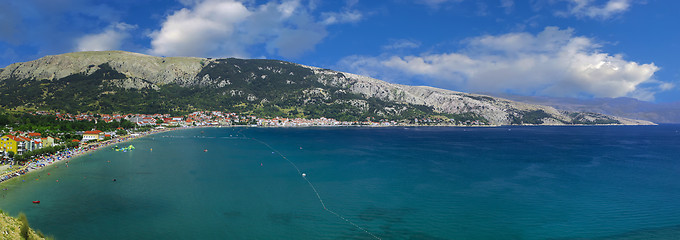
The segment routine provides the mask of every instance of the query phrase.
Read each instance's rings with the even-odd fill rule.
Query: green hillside
[[[419,118],[443,114],[434,112],[431,107],[426,106],[389,102],[374,98],[366,98],[360,95],[351,93],[347,89],[325,85],[318,81],[318,77],[309,69],[296,64],[272,60],[247,60],[230,58],[206,61],[203,68],[195,78],[200,80],[192,84],[181,85],[177,83],[162,84],[156,87],[130,88],[117,84],[121,80],[129,78],[126,74],[116,71],[107,63],[88,66],[94,70],[89,74],[83,72],[56,79],[24,79],[10,78],[0,82],[0,104],[5,108],[26,108],[60,110],[67,112],[134,113],[183,113],[199,110],[219,110],[233,112],[249,113],[262,116],[308,117],[312,118],[327,117],[342,120],[364,120],[368,118],[393,120]]]

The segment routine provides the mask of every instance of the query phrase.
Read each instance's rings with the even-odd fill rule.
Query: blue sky
[[[431,86],[467,92],[508,93],[522,95],[589,98],[596,97],[628,97],[657,102],[680,101],[680,31],[676,30],[680,17],[680,1],[642,0],[504,0],[475,1],[471,0],[341,0],[335,1],[313,0],[181,0],[172,1],[150,0],[143,1],[133,0],[102,1],[86,0],[1,0],[0,5],[0,68],[15,62],[29,61],[48,55],[90,50],[124,50],[159,56],[231,57],[280,59],[308,65],[362,74],[395,83]]]

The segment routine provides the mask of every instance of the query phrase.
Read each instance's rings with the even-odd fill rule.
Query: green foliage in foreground
[[[12,217],[0,210],[0,239],[32,240],[51,239],[55,239],[52,237],[45,237],[43,233],[30,228],[27,217],[24,213],[19,213],[18,217]]]
[[[29,239],[29,231],[30,229],[28,221],[26,216],[24,213],[20,213],[18,217],[20,222],[21,222],[20,231],[20,235],[22,239]]]

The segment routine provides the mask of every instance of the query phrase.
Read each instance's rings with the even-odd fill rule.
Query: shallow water
[[[383,239],[672,239],[680,234],[680,136],[678,125],[601,127],[423,128],[223,128],[182,130],[145,137],[120,146],[134,145],[136,150],[124,153],[106,149],[72,160],[67,169],[63,163],[3,184],[8,190],[2,192],[0,208],[13,214],[25,211],[32,226],[60,239],[376,239],[370,234]],[[295,167],[307,175],[304,179]],[[31,200],[40,200],[41,204],[32,204]],[[323,209],[321,199],[330,212]]]

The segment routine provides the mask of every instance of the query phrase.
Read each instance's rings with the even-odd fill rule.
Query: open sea
[[[180,130],[148,136],[118,146],[136,146],[134,151],[122,152],[108,148],[71,160],[68,167],[62,162],[2,184],[0,208],[15,216],[21,211],[27,215],[31,226],[59,240],[102,239],[562,239],[680,239],[680,125],[654,126],[505,127],[483,128],[421,127],[368,128],[348,127],[324,128],[208,128]]]

